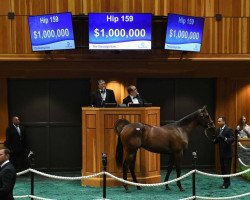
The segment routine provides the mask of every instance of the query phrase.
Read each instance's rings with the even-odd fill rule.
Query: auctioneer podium
[[[115,156],[117,140],[117,136],[113,128],[115,123],[119,119],[125,119],[132,123],[135,122],[140,122],[155,126],[160,126],[160,108],[158,107],[123,108],[101,108],[83,107],[82,110],[82,175],[85,176],[94,174],[102,171],[102,153],[107,153],[107,171],[112,174],[118,177],[122,177],[122,169],[118,169],[116,165]],[[160,154],[156,154],[140,148],[137,153],[135,170],[138,182],[143,183],[155,183],[160,182]],[[88,179],[82,179],[82,186],[102,186],[102,177],[96,177]],[[107,186],[114,186],[121,185],[123,184],[107,176]],[[130,172],[128,174],[128,180],[131,180]]]

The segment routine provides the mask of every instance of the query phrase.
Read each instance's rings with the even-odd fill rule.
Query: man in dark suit
[[[216,135],[217,135],[213,142],[216,144],[217,142],[219,145],[220,162],[221,168],[221,172],[223,175],[228,174],[230,174],[231,170],[231,165],[233,153],[232,150],[232,144],[234,141],[234,137],[233,130],[226,125],[226,121],[224,116],[220,116],[217,120],[219,127],[220,128],[216,129]],[[222,186],[221,187],[221,188],[226,189],[230,186],[230,177],[225,177],[227,178],[223,178],[224,181]]]
[[[13,190],[16,180],[16,171],[13,165],[9,162],[10,152],[8,149],[1,149],[0,152],[0,167],[1,165],[0,172],[0,199],[3,200],[13,200]]]
[[[115,99],[115,96],[113,90],[107,89],[106,88],[106,84],[104,80],[99,80],[98,83],[98,88],[99,88],[97,92],[92,93],[91,98],[91,106],[96,107],[105,107],[105,103],[117,103]]]
[[[123,104],[126,104],[128,106],[131,104],[140,104],[142,107],[145,102],[146,104],[145,100],[144,100],[140,97],[136,87],[134,85],[130,85],[127,89],[129,95],[125,98],[123,100]]]
[[[20,122],[19,117],[15,116],[12,117],[12,122],[6,130],[6,136],[5,147],[6,147],[11,151],[10,160],[10,161],[14,166],[17,171],[20,171],[26,169],[28,166],[28,162],[26,156],[27,151],[26,138],[25,131],[24,127],[20,125]]]

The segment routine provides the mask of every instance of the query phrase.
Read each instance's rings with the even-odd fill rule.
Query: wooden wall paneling
[[[219,3],[219,13],[223,15],[223,16],[227,16],[228,17],[232,15],[232,4],[233,0],[220,0]]]
[[[196,12],[197,8],[196,10],[197,4],[196,0],[191,0],[187,2],[186,0],[187,13],[185,14],[189,15],[194,16],[196,15]]]
[[[3,143],[5,139],[5,131],[8,125],[8,112],[7,89],[7,79],[5,78],[0,78],[0,123],[0,143]]]
[[[197,16],[214,17],[217,12],[218,6],[217,1],[215,0],[190,0],[185,2],[189,3],[187,5],[187,13],[188,15]]]
[[[147,0],[143,1],[141,5],[142,7],[142,12],[145,13],[151,13],[155,15],[159,15],[160,10],[155,7],[155,1],[154,1]],[[138,5],[134,5],[135,7]],[[159,6],[158,4],[157,6]]]
[[[11,0],[12,4],[11,2],[12,7],[12,11],[15,12],[15,15],[39,15],[43,14],[50,13],[49,6],[49,4],[50,0],[41,0],[43,1],[31,0],[27,1],[21,0]]]
[[[1,0],[0,13],[0,15],[7,15],[9,11],[10,13],[11,10],[11,0]]]
[[[83,1],[81,0],[50,0],[50,12],[53,13],[70,12],[72,12],[73,15],[77,15],[81,13],[83,13]]]
[[[214,17],[215,15],[216,14],[217,14],[219,10],[219,6],[218,1],[220,0],[203,0],[205,4],[205,16],[210,17]]]
[[[240,53],[240,47],[239,49],[241,41],[239,39],[239,29],[238,31],[239,23],[239,18],[232,18],[231,22],[232,30],[232,37],[230,39],[232,44],[231,47],[230,52],[232,53],[236,53],[234,54]]]
[[[237,33],[237,20],[233,20],[233,18],[223,18],[222,21],[218,22],[219,27],[218,28],[219,32],[218,37],[219,45],[218,49],[218,53],[227,54],[234,53],[239,53],[237,50],[237,45],[234,41],[235,37],[239,37],[239,35]],[[242,30],[241,35],[242,33],[241,37],[244,41],[245,35]],[[237,39],[236,43],[240,40],[238,39]],[[247,32],[248,31],[244,32],[247,33]],[[246,47],[245,50],[247,50]],[[233,35],[236,34],[235,36]]]
[[[129,1],[131,0],[123,0],[120,5],[123,5],[121,6],[122,8],[122,12],[129,12]]]
[[[227,120],[227,124],[231,127],[235,126],[236,118],[236,81],[234,80],[229,79],[225,78],[219,78],[217,81],[217,89],[216,108],[216,120],[218,116],[223,115],[225,116]]]
[[[250,15],[250,1],[248,0],[240,0],[241,2],[241,10],[242,16],[247,17],[249,17]]]
[[[0,25],[1,23],[0,30],[0,54],[9,53],[13,53],[13,47],[12,49],[13,43],[12,44],[11,24],[11,20],[9,20],[7,16],[0,16]]]
[[[87,15],[90,12],[106,12],[104,11],[108,12],[110,5],[110,1],[112,0],[105,0],[105,2],[101,0],[83,0],[83,13]]]
[[[219,3],[219,14],[220,12],[223,16],[240,17],[249,17],[250,15],[250,4],[249,0],[220,0]]]
[[[236,81],[234,80],[229,79],[225,78],[221,78],[217,79],[217,89],[216,108],[215,123],[217,127],[217,118],[222,115],[226,117],[226,122],[228,126],[234,129],[236,125],[236,116],[237,112],[236,105]],[[220,171],[219,152],[218,145],[216,145],[215,148],[215,166],[217,171]]]
[[[12,32],[13,38],[12,36],[13,45],[13,49],[14,47],[13,53],[17,53],[21,54],[26,53],[32,53],[31,46],[29,31],[28,24],[28,17],[26,16],[16,16],[14,20],[12,22]]]
[[[183,0],[170,0],[170,8],[169,12],[172,13],[179,14],[183,14]]]
[[[236,124],[238,124],[240,117],[244,115],[247,119],[249,125],[250,119],[250,85],[250,81],[237,81],[237,86],[236,101],[237,99],[236,105],[237,109],[236,116]]]
[[[249,41],[250,35],[250,19],[248,18],[242,18],[238,20],[240,21],[239,25],[239,33],[240,39],[239,37],[239,42],[241,45],[241,51],[237,53],[246,54],[244,53],[249,53],[250,51],[250,45]]]
[[[203,33],[203,37],[202,44],[201,53],[218,53],[218,37],[217,39],[218,33],[218,22],[214,19],[216,18],[205,18],[204,28]]]
[[[249,0],[220,0],[219,3],[219,13],[223,15],[224,16],[241,17],[247,17],[249,16],[249,12],[250,8]]]

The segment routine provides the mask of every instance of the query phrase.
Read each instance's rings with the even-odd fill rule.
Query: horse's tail
[[[122,166],[123,160],[123,145],[121,139],[121,133],[123,129],[124,126],[130,123],[129,122],[129,121],[124,119],[120,119],[118,120],[117,120],[114,126],[114,129],[118,137],[116,148],[116,163],[119,168]]]

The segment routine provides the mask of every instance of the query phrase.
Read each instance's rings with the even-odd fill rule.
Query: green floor
[[[46,198],[62,200],[83,200],[102,199],[102,188],[82,187],[80,181],[68,181],[51,179],[35,175],[35,196]],[[135,187],[131,187],[129,193],[125,193],[123,187],[117,187],[107,188],[107,199],[120,200],[126,199],[132,200],[136,200],[140,199],[147,200],[179,199],[192,196],[192,184],[191,175],[182,181],[182,185],[186,191],[180,193],[175,183],[170,185],[172,191],[165,191],[164,186],[160,187],[144,187],[142,190],[138,191]],[[201,175],[196,175],[196,195],[200,196],[213,197],[225,197],[229,196],[238,195],[244,193],[250,192],[250,182],[245,180],[240,177],[235,177],[231,179],[231,186],[227,189],[220,189],[219,187],[222,183],[222,178],[217,178],[209,177]],[[30,194],[30,178],[21,176],[17,178],[17,182],[14,189],[14,196],[26,195]],[[77,173],[60,173],[55,175],[68,176],[81,176],[81,174],[76,172]],[[176,175],[175,171],[169,179],[174,179]],[[244,200],[250,199],[250,195],[244,198],[239,198]],[[183,171],[183,175],[189,171]],[[163,171],[162,178],[165,174]],[[54,172],[49,174],[55,174]]]

